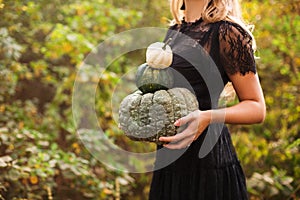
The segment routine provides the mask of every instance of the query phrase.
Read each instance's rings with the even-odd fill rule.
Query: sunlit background
[[[125,0],[41,0],[37,1],[23,0],[0,0],[0,182],[0,200],[21,200],[55,199],[90,200],[123,199],[138,200],[147,198],[151,179],[151,173],[132,174],[110,169],[93,157],[86,149],[77,136],[72,114],[72,91],[77,71],[84,59],[94,47],[112,35],[131,29],[141,27],[167,27],[171,17],[167,0]],[[251,200],[293,200],[300,199],[300,118],[300,93],[300,0],[243,0],[242,4],[246,21],[255,25],[254,33],[257,43],[257,67],[267,103],[267,118],[263,124],[247,126],[230,126],[235,146],[247,177],[248,189]],[[156,149],[153,144],[131,141],[119,130],[111,109],[112,103],[112,91],[118,89],[119,78],[145,61],[144,51],[140,50],[123,55],[110,64],[99,83],[97,73],[82,79],[99,85],[95,104],[100,125],[111,140],[122,148],[134,152],[148,152]],[[135,77],[125,75],[129,80]],[[134,159],[132,163],[139,165]],[[116,100],[122,97],[114,96]],[[128,91],[122,91],[123,95]]]

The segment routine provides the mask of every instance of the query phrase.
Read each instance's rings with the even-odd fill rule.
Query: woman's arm
[[[260,123],[264,121],[266,113],[265,101],[259,80],[258,75],[250,72],[246,75],[242,75],[238,73],[230,76],[230,78],[240,101],[237,105],[230,107],[218,110],[212,110],[208,111],[208,115],[211,115],[211,122],[223,122],[231,124],[249,124]]]
[[[188,127],[182,132],[173,136],[169,137],[160,137],[160,141],[171,142],[164,146],[171,149],[178,149],[187,147],[191,143],[198,138],[201,134],[207,127],[211,123],[219,123],[242,124],[249,124],[260,123],[264,121],[265,116],[266,112],[265,103],[261,86],[259,80],[258,75],[251,72],[244,75],[238,73],[229,76],[232,82],[237,94],[240,101],[239,103],[231,107],[213,110],[202,111],[198,110],[193,112],[186,116],[176,121],[175,124],[177,126],[181,126],[188,123]]]

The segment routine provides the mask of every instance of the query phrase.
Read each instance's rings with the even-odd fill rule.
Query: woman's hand
[[[168,143],[163,146],[172,149],[180,149],[188,147],[194,140],[196,140],[207,127],[210,124],[211,120],[210,113],[206,111],[202,111],[198,110],[191,113],[186,116],[179,119],[173,124],[176,126],[180,126],[187,125],[186,129],[184,129],[181,133],[175,134],[177,135],[166,137],[160,137],[159,140],[163,142],[170,142]]]
[[[183,131],[173,136],[167,137],[160,137],[159,140],[165,142],[170,142],[164,146],[171,149],[179,149],[188,147],[193,141],[197,139],[210,123],[218,123],[241,124],[250,124],[259,123],[263,122],[265,117],[266,111],[265,103],[262,90],[260,84],[259,79],[257,74],[251,73],[244,75],[238,74],[230,75],[230,77],[240,102],[237,104],[227,108],[203,111],[198,110],[193,112],[186,116],[180,119],[175,122],[175,126],[181,126],[187,124],[187,128]]]

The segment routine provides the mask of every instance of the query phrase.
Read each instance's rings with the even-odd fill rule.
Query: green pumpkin
[[[198,103],[195,95],[185,88],[173,88],[168,90],[160,90],[153,93],[148,93],[144,94],[140,91],[131,94],[124,98],[120,105],[119,114],[119,126],[130,139],[140,141],[154,142],[160,145],[159,136],[171,136],[182,131],[186,127],[175,127],[174,122],[178,119],[198,109]]]
[[[144,93],[153,93],[156,91],[161,90],[165,90],[171,88],[172,88],[174,82],[173,75],[170,68],[160,69],[156,69],[151,67],[146,63],[142,64],[138,68],[136,75],[136,84],[139,89],[140,90]]]

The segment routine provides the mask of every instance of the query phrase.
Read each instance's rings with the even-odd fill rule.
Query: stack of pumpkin
[[[170,67],[173,59],[173,54],[170,46],[167,43],[157,42],[152,44],[147,48],[146,55],[146,62],[138,67],[136,78],[137,91],[125,97],[120,105],[119,114],[119,127],[124,131],[126,136],[133,140],[153,142],[160,144],[159,137],[162,136],[171,136],[181,131],[185,127],[178,127],[174,126],[174,122],[178,119],[198,109],[198,103],[196,97],[188,89],[182,88],[172,88],[174,81],[173,74]]]

